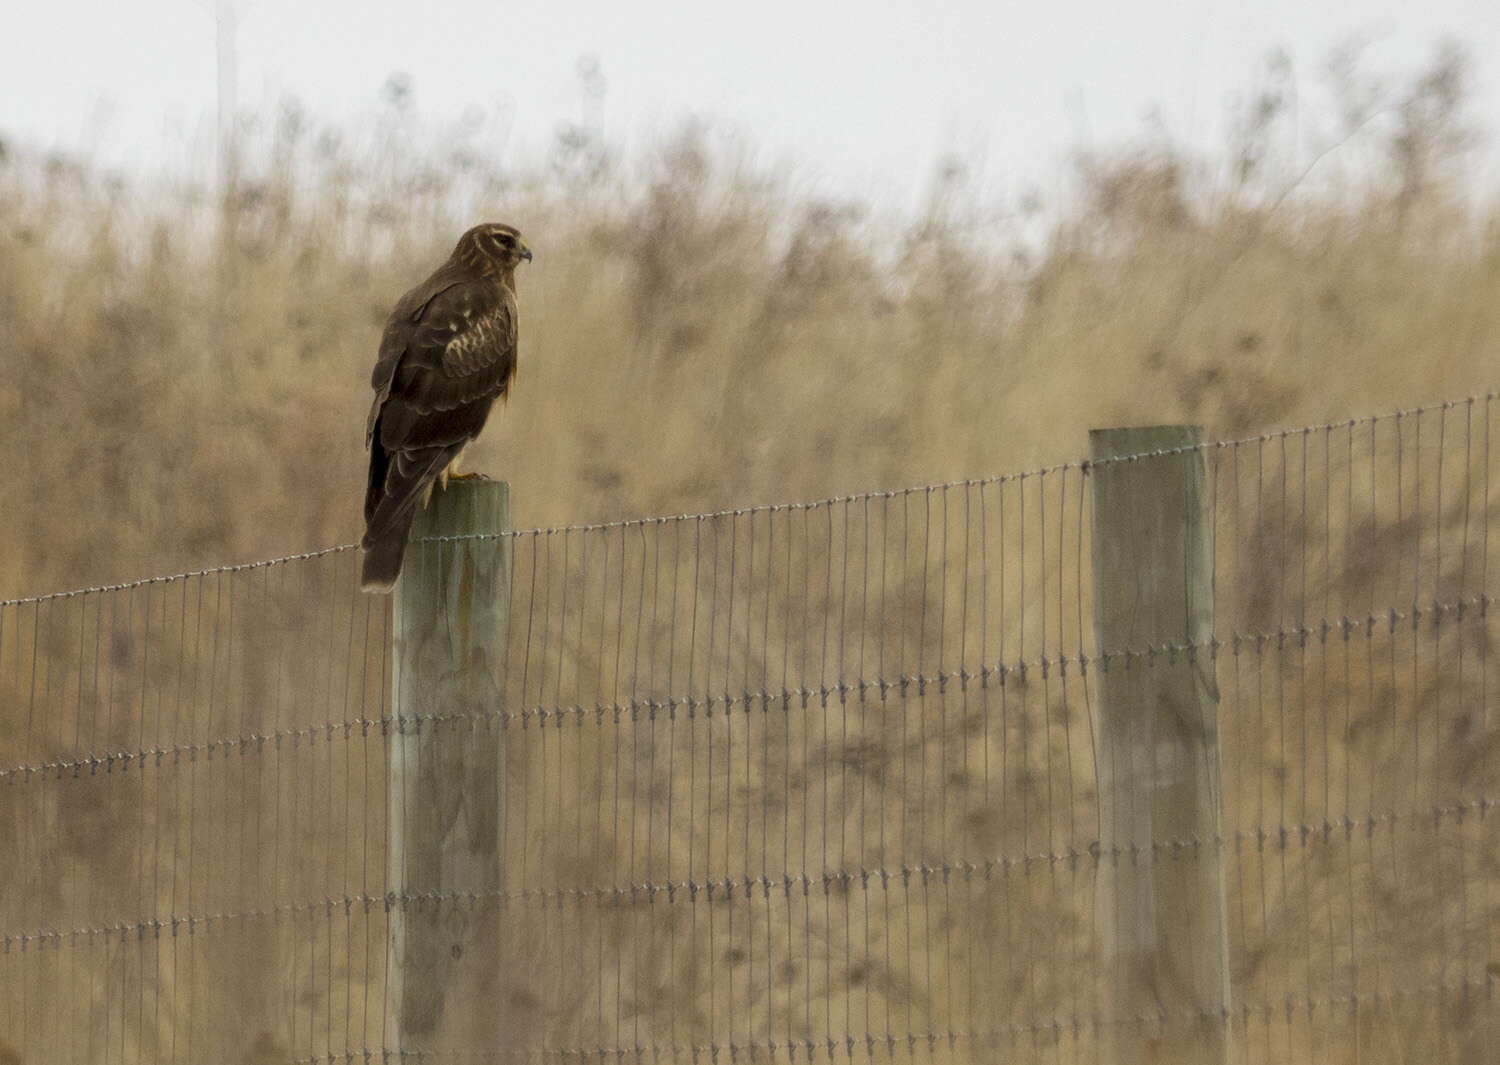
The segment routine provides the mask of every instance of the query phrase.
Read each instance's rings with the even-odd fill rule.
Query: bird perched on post
[[[515,227],[487,222],[464,232],[450,257],[428,279],[402,296],[387,320],[371,382],[375,395],[366,428],[370,462],[364,512],[362,587],[367,591],[390,591],[399,573],[407,538],[418,502],[425,506],[435,480],[444,487],[466,445],[480,433],[496,399],[506,396],[516,368],[517,337],[516,266],[533,258],[530,248]]]

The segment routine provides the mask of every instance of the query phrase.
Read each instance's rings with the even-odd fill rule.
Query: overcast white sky
[[[483,108],[492,145],[514,159],[541,151],[558,126],[582,115],[579,57],[597,56],[607,87],[602,126],[610,143],[628,150],[696,113],[734,128],[771,159],[795,161],[801,174],[841,194],[909,204],[931,178],[937,157],[952,152],[980,165],[986,184],[1012,190],[1055,176],[1070,146],[1113,142],[1140,131],[1153,107],[1170,135],[1190,143],[1217,144],[1229,96],[1250,87],[1256,66],[1273,46],[1285,48],[1309,90],[1329,49],[1359,31],[1372,39],[1367,61],[1374,71],[1411,71],[1429,57],[1438,38],[1448,34],[1472,48],[1479,82],[1474,114],[1487,129],[1500,132],[1500,18],[1485,0],[1121,0],[1014,4],[960,0],[918,3],[767,0],[737,5],[634,0],[234,0],[239,108],[267,113],[284,97],[296,96],[316,118],[355,122],[375,111],[380,87],[393,71],[408,74],[422,120],[451,124],[468,108]],[[0,45],[0,135],[40,148],[83,148],[106,165],[208,164],[216,94],[215,0],[46,0],[8,5]]]

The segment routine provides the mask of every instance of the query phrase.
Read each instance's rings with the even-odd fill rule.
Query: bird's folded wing
[[[382,365],[387,347],[400,350],[390,361],[384,396],[379,395],[371,413],[370,432],[378,419],[381,442],[388,449],[419,448],[452,444],[479,430],[461,412],[480,401],[490,401],[504,393],[515,366],[516,320],[514,303],[509,294],[491,284],[472,282],[451,286],[429,301],[418,322],[398,322],[394,316],[382,345]]]

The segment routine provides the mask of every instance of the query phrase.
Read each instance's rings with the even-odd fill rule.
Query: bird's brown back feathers
[[[449,259],[397,303],[386,324],[371,381],[375,394],[367,421],[366,439],[371,455],[365,502],[364,567],[363,583],[367,590],[388,590],[398,573],[414,509],[432,482],[481,430],[495,400],[506,393],[515,370],[518,334],[514,274],[517,263],[531,259],[530,247],[513,227],[491,223],[473,227],[462,236]]]

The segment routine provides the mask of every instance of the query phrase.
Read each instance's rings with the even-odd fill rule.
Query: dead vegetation
[[[947,480],[1079,456],[1093,425],[1195,420],[1221,438],[1485,392],[1500,381],[1500,217],[1467,186],[1466,63],[1448,50],[1407,84],[1370,84],[1347,56],[1330,63],[1328,129],[1310,152],[1289,128],[1289,71],[1272,61],[1220,160],[1199,160],[1154,140],[1080,158],[1057,199],[1006,211],[978,202],[960,168],[939,167],[926,210],[913,219],[877,218],[857,204],[815,202],[692,125],[647,158],[622,162],[585,133],[565,135],[545,169],[512,175],[458,153],[411,157],[392,151],[404,102],[362,147],[287,110],[221,199],[188,185],[122,185],[73,161],[38,158],[13,145],[0,159],[0,315],[8,373],[0,381],[8,460],[0,474],[0,596],[21,595],[348,542],[357,534],[367,373],[387,307],[479,215],[518,223],[538,253],[522,277],[522,362],[515,396],[470,454],[472,465],[512,482],[519,526],[689,511]],[[1295,851],[1289,862],[1237,857],[1278,909],[1237,915],[1239,940],[1272,946],[1237,955],[1235,979],[1259,1004],[1317,980],[1268,930],[1360,922],[1358,941],[1388,944],[1387,980],[1422,930],[1396,928],[1398,915],[1445,913],[1461,884],[1468,931],[1480,927],[1494,892],[1493,830],[1458,819],[1468,851],[1433,854],[1417,834],[1385,850]],[[1321,708],[1361,704],[1345,740],[1323,738],[1370,787],[1406,767],[1402,735],[1425,702],[1416,673],[1339,687],[1349,648],[1325,654],[1333,678],[1264,734],[1236,719],[1226,790],[1246,831],[1350,812],[1287,799],[1285,741]],[[1251,516],[1232,575],[1245,629],[1262,632],[1318,614],[1315,605],[1400,602],[1397,577],[1416,529],[1383,512],[1349,535],[1329,590],[1300,588],[1296,608],[1260,561],[1318,522],[1268,506]],[[35,799],[60,820],[74,889],[129,913],[131,849],[101,783]],[[1074,879],[1066,915],[1005,900],[960,898],[941,918],[985,931],[964,945],[1015,942],[1014,920],[1025,942],[1046,945],[1062,928],[1081,957],[1089,883]],[[803,791],[816,765],[871,778],[873,793],[924,804],[887,765],[910,745],[903,732],[763,767]],[[705,1002],[695,974],[717,960],[676,945],[664,964],[637,958],[648,1016],[695,1031]],[[1079,989],[1026,956],[985,974],[1031,1019]],[[911,1030],[953,1008],[947,994],[879,968],[860,972]],[[1404,1061],[1391,1015],[1354,1018],[1359,1041],[1319,1047],[1328,1060]],[[1450,807],[1489,781],[1482,756],[1463,782],[1437,778],[1432,751],[1410,776],[1433,783],[1402,808]],[[232,779],[276,815],[316,803],[293,774],[269,788],[242,759]],[[588,1011],[560,989],[510,1004],[517,1017],[545,1008],[556,1037]],[[1010,843],[1014,827],[974,800],[966,831],[979,852]],[[276,868],[252,889],[317,896],[324,870],[310,853],[306,883]],[[1445,696],[1469,729],[1485,697],[1461,671]],[[242,664],[240,714],[273,716],[258,673]],[[600,913],[588,943],[604,951],[638,934]],[[297,623],[334,626],[332,567],[327,616],[299,622],[288,605],[271,639],[293,641]],[[1488,748],[1457,732],[1436,748],[1452,765]],[[338,771],[380,781],[379,740]],[[616,871],[583,866],[555,871],[559,881],[616,883]],[[250,1041],[247,1060],[284,1060],[281,1033]],[[1493,657],[1486,624],[1469,637],[1469,673]],[[542,968],[554,942],[528,926],[523,953]],[[1439,599],[1461,598],[1474,576],[1438,572]],[[1282,683],[1291,665],[1257,663],[1243,683]],[[1045,710],[1077,714],[1066,698],[1005,719],[1024,731]],[[57,645],[40,653],[71,662],[74,628],[52,623]],[[1407,1034],[1413,1046],[1429,1044],[1434,1014],[1417,1011]],[[125,603],[123,624],[150,631],[149,601]],[[1330,887],[1339,877],[1369,885],[1357,906]],[[104,644],[125,677],[143,650]],[[1428,897],[1409,889],[1424,865],[1440,872]],[[194,775],[182,796],[229,802]],[[1268,787],[1282,802],[1274,817],[1249,812]],[[965,718],[964,769],[983,752]],[[1011,785],[1030,800],[1045,778],[1022,774]],[[812,984],[789,969],[769,996]],[[743,803],[768,801],[747,767]],[[31,757],[0,735],[6,767]],[[946,780],[957,810],[974,781]],[[283,929],[297,973],[298,920]],[[755,934],[784,935],[769,912]],[[241,595],[268,597],[252,573]],[[61,724],[49,758],[68,754]],[[1281,1051],[1268,1023],[1264,1057]],[[280,1001],[243,1009],[274,1016]]]

